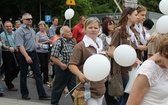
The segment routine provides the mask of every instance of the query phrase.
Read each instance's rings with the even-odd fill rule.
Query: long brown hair
[[[128,7],[124,9],[123,13],[122,13],[119,21],[116,27],[118,29],[120,30],[118,30],[120,35],[121,35],[122,38],[127,38],[128,34],[126,32],[126,27],[128,20],[128,16],[127,18],[128,13],[130,15],[137,9],[135,8]]]

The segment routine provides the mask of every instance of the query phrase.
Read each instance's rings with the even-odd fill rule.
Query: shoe
[[[40,95],[39,100],[50,100],[51,98],[51,96],[47,95],[43,96],[41,96]]]
[[[26,100],[30,100],[30,97],[28,96],[22,96],[22,99]]]
[[[4,93],[5,92],[0,92],[0,97],[3,97]]]
[[[14,88],[8,88],[9,91],[18,91],[18,89],[17,89],[13,87]]]

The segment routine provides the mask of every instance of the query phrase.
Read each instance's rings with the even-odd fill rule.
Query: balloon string
[[[65,25],[66,21],[66,19],[63,24],[63,27]]]
[[[66,97],[76,88],[81,84],[81,82],[77,84],[73,89],[68,92],[65,96]]]

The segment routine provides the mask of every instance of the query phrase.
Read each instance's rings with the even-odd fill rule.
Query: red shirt
[[[77,43],[81,41],[83,38],[85,33],[84,32],[82,25],[78,23],[78,24],[74,26],[72,30],[73,38],[75,38],[77,42]]]

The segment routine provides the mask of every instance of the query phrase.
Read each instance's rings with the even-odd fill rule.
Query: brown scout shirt
[[[122,44],[125,44],[130,45],[130,41],[132,41],[130,39],[130,38],[125,39],[127,38],[121,38],[121,36],[119,34],[118,30],[114,32],[116,33],[113,34],[112,40],[110,46],[114,46],[115,48]],[[122,67],[117,64],[113,58],[111,62],[112,63],[112,67],[113,73],[115,69],[116,71],[114,72],[119,72],[116,70],[120,70],[121,69],[122,78],[123,77],[129,77],[128,72],[129,71],[133,68],[131,66],[127,67]],[[131,42],[131,46],[135,49],[137,48],[135,43],[133,43]],[[127,56],[126,54],[125,56]]]
[[[85,46],[83,41],[80,42],[75,46],[71,57],[69,63],[69,65],[76,65],[83,74],[83,67],[84,63],[88,57],[89,57],[94,54],[96,54],[96,49],[93,47],[92,46],[86,47]],[[90,82],[91,86],[91,97],[94,98],[99,98],[104,95],[105,91],[105,89],[104,80],[103,80],[96,82],[92,82],[92,81]],[[81,84],[77,87],[78,92],[79,91],[84,91],[84,84],[83,83]],[[78,77],[77,76],[77,80],[76,83],[78,84],[80,81]]]

